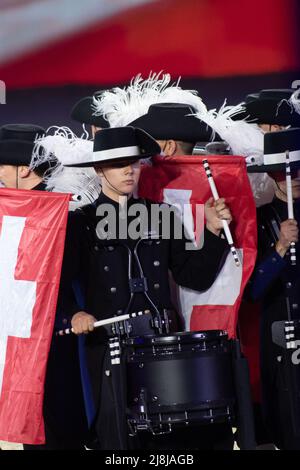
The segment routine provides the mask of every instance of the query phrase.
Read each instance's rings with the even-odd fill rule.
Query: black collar
[[[33,190],[46,191],[46,184],[44,182],[40,182],[39,184],[32,188],[30,189]]]

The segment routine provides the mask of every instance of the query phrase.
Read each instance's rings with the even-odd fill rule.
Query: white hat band
[[[264,165],[281,164],[285,164],[286,162],[286,156],[285,152],[283,153],[269,154],[265,154],[264,157]],[[289,155],[290,163],[300,160],[300,150],[295,150],[297,151],[293,151],[289,152]]]
[[[95,161],[99,161],[99,156],[101,161],[103,161],[111,159],[123,158],[140,155],[141,154],[140,150],[138,146],[126,146],[128,147],[123,147],[93,152],[93,155],[92,160]]]

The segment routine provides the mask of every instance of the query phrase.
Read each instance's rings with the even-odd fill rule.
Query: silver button
[[[159,289],[160,286],[159,283],[155,283],[154,286],[155,289]]]
[[[109,266],[104,266],[104,271],[108,272],[109,270]]]
[[[157,260],[156,261],[155,260],[153,264],[155,265],[153,266],[160,266],[160,262]]]
[[[94,249],[95,251],[99,251],[99,247],[96,245],[95,244]]]
[[[298,304],[292,304],[292,307],[294,310],[298,308]]]
[[[287,282],[286,286],[287,288],[291,288],[292,287],[292,283],[291,282]]]
[[[264,270],[263,269],[259,269],[259,273],[262,274],[264,273]]]
[[[105,374],[107,377],[110,376],[110,370],[105,370]]]
[[[156,241],[156,244],[159,245],[160,243],[160,241]]]
[[[114,249],[114,247],[113,246],[109,246],[108,249],[109,251],[113,251]]]
[[[113,293],[115,293],[117,289],[115,288],[117,287],[111,287],[110,291]]]
[[[120,315],[124,312],[120,309],[118,311],[117,309],[117,314]]]
[[[278,260],[274,257],[272,257],[272,262],[276,262]]]
[[[89,225],[88,227],[87,225],[86,228],[89,232],[90,228]]]

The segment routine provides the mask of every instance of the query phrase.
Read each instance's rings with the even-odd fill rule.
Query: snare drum
[[[148,336],[138,336],[126,339],[124,346],[127,358],[127,397],[128,421],[130,428],[136,431],[145,429],[154,432],[167,426],[170,431],[173,425],[184,425],[196,423],[208,423],[229,421],[233,418],[234,412],[235,397],[233,377],[231,343],[228,339],[226,332],[218,330],[197,332],[182,332],[168,335]]]

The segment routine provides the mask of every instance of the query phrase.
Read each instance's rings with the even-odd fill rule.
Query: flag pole
[[[227,220],[222,220],[223,226],[226,238],[230,247],[231,252],[233,256],[234,260],[236,266],[239,267],[241,263],[240,262],[237,251],[234,245],[233,239],[231,234]],[[211,172],[210,166],[207,159],[203,159],[203,164],[208,180],[213,196],[215,201],[219,199],[219,195]]]
[[[294,219],[293,200],[292,191],[291,176],[291,172],[289,155],[289,151],[287,149],[286,151],[286,180],[287,196],[288,214],[288,218],[290,219]],[[296,265],[296,249],[295,242],[291,242],[290,247],[290,255],[291,263],[292,265]]]

